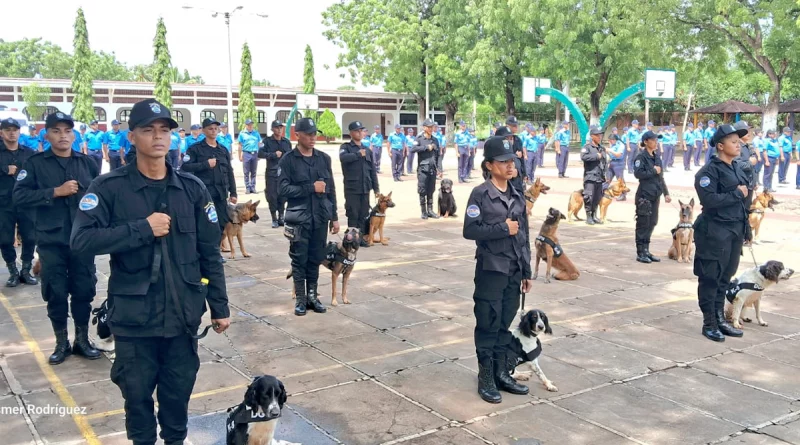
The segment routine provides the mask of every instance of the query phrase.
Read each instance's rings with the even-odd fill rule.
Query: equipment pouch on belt
[[[297,241],[299,238],[300,230],[300,226],[292,226],[288,224],[285,224],[283,233],[286,238],[291,242]]]
[[[648,216],[652,215],[652,202],[643,198],[637,199],[636,208],[636,216]]]

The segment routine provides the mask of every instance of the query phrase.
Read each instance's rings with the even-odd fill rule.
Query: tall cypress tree
[[[77,15],[74,26],[74,49],[72,83],[72,90],[74,95],[73,104],[73,116],[76,120],[87,123],[95,119],[93,103],[93,75],[91,63],[92,54],[89,45],[88,32],[84,15],[82,8],[78,8]]]
[[[305,49],[304,66],[304,94],[315,94],[315,84],[314,67],[312,50],[308,44]],[[303,116],[306,117],[317,118],[317,111],[313,110],[303,110]]]
[[[156,99],[164,105],[170,108],[172,107],[172,101],[171,92],[172,94],[171,81],[172,75],[170,54],[166,38],[166,28],[162,17],[158,19],[156,35],[154,41],[154,68],[153,79],[155,83],[154,95]]]
[[[239,92],[238,113],[238,119],[239,129],[244,128],[244,123],[247,119],[251,119],[255,122],[257,118],[257,113],[254,101],[254,96],[252,91],[253,81],[251,67],[252,58],[248,44],[244,43],[242,51],[241,62],[241,72]]]

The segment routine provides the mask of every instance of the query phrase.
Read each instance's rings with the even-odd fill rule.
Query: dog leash
[[[228,335],[227,331],[224,331],[223,333],[229,345],[238,356],[240,361],[244,367],[248,377],[252,380],[254,378],[253,374],[250,369],[247,365],[244,359],[242,354],[234,345],[232,341]]]
[[[758,262],[757,262],[754,254],[754,250],[751,242],[749,246],[749,250],[754,263],[755,268],[756,267],[758,267]]]

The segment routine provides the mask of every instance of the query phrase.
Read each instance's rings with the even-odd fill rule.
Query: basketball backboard
[[[296,96],[296,102],[298,110],[312,110],[317,111],[319,108],[319,102],[318,100],[319,96],[315,94],[308,94],[298,93]]]
[[[645,99],[652,100],[674,100],[676,88],[676,74],[675,70],[659,69],[646,69],[645,74],[645,89],[644,93]]]
[[[522,99],[523,103],[550,103],[550,96],[544,95],[537,97],[534,90],[538,87],[547,88],[551,88],[551,83],[550,79],[524,77],[522,80]]]

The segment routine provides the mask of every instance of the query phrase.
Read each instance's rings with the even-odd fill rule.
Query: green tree
[[[344,85],[336,88],[337,90],[348,91],[354,91],[355,89],[356,88],[352,85]]]
[[[317,124],[318,128],[326,139],[327,143],[336,138],[341,137],[342,133],[341,128],[337,122],[334,114],[328,109],[326,109],[319,117]]]
[[[251,52],[247,43],[244,43],[242,51],[241,62],[241,73],[239,90],[238,113],[238,120],[240,128],[244,128],[244,122],[248,119],[256,121],[257,117],[257,113],[252,89],[253,83],[251,67],[252,58],[251,57]]]
[[[268,80],[264,79],[260,79],[262,80],[253,80],[253,86],[266,87],[273,87],[278,86],[273,84]]]
[[[72,89],[74,94],[73,105],[73,116],[77,121],[88,122],[95,119],[93,92],[92,54],[89,47],[89,40],[85,17],[82,8],[78,8],[77,15],[74,26],[74,49],[72,81]]]
[[[91,57],[91,64],[95,80],[133,81],[133,73],[128,67],[117,59],[115,53],[106,53],[101,51],[99,52],[94,52]]]
[[[170,109],[172,106],[172,97],[171,79],[172,75],[171,60],[168,46],[166,38],[166,28],[162,17],[158,19],[156,35],[154,41],[154,57],[153,80],[155,83],[154,95],[157,100]]]
[[[32,83],[22,87],[23,96],[26,106],[26,110],[29,118],[33,121],[43,120],[49,98],[51,92],[50,88],[42,86],[36,83]]]
[[[71,55],[63,51],[62,48],[48,41],[43,41],[39,38],[6,42],[0,40],[0,77],[32,78],[37,74],[41,74],[45,78],[70,79],[73,68],[73,60]]]
[[[314,94],[316,86],[315,81],[313,56],[312,51],[310,45],[306,45],[305,51],[304,62],[304,94]]]

